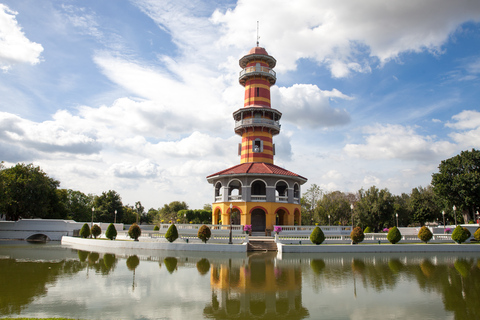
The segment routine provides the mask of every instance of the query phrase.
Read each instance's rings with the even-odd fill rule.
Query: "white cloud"
[[[347,111],[333,108],[330,104],[331,100],[336,99],[345,99],[350,100],[351,98],[335,89],[331,91],[321,90],[315,85],[300,84],[296,84],[290,87],[272,88],[272,99],[277,107],[283,114],[282,120],[293,123],[299,128],[305,127],[310,128],[320,128],[337,126],[346,124],[350,122],[350,116]]]
[[[159,165],[153,162],[148,159],[146,159],[136,164],[126,162],[114,163],[110,168],[110,170],[114,176],[122,178],[134,179],[143,178],[156,178],[161,175],[162,171]]]
[[[454,116],[452,118],[455,122],[453,123],[449,122],[445,125],[448,127],[459,130],[461,132],[452,132],[449,136],[463,149],[480,148],[480,112],[473,110],[465,110]]]
[[[43,51],[42,45],[31,41],[27,38],[18,23],[16,19],[17,12],[11,10],[5,5],[0,3],[0,69],[7,72],[13,65],[21,63],[29,63],[33,65],[40,62],[40,55]]]
[[[341,1],[332,0],[319,2],[314,0],[284,1],[266,0],[261,2],[255,1],[240,1],[234,9],[223,12],[218,10],[212,15],[212,21],[224,26],[224,33],[219,43],[224,46],[237,46],[241,48],[252,46],[254,30],[257,21],[261,21],[260,32],[264,45],[275,55],[279,62],[278,71],[295,70],[298,59],[303,58],[312,59],[329,67],[334,77],[344,77],[353,72],[370,72],[370,66],[375,63],[369,58],[374,57],[382,64],[390,60],[399,58],[401,53],[426,51],[437,54],[442,52],[442,46],[464,21],[479,21],[480,3],[476,1],[425,0],[413,3],[406,1],[389,1],[385,2],[374,0],[359,1],[355,0]]]
[[[437,158],[450,155],[456,148],[455,144],[445,141],[439,141],[433,136],[422,136],[416,133],[414,128],[397,125],[378,125],[363,128],[363,132],[365,136],[366,144],[348,144],[344,147],[344,151],[350,156],[366,159],[398,159],[407,160],[430,161]]]

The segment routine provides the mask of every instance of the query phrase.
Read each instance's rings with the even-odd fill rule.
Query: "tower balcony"
[[[253,66],[251,67],[247,67],[240,71],[239,76],[239,81],[241,85],[245,86],[245,83],[247,79],[253,76],[262,76],[267,78],[271,85],[274,85],[276,82],[276,72],[272,69],[268,67],[262,66]]]
[[[268,128],[272,130],[272,134],[278,134],[280,131],[281,125],[279,121],[261,118],[249,118],[241,120],[235,121],[235,131],[237,134],[241,134],[242,129],[249,127],[264,127]]]

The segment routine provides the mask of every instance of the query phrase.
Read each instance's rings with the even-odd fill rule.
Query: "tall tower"
[[[274,225],[288,225],[301,224],[300,207],[300,187],[308,180],[299,175],[274,165],[275,146],[272,137],[280,133],[280,119],[282,115],[279,111],[271,107],[270,92],[270,87],[276,83],[276,74],[273,69],[277,61],[263,48],[258,46],[258,41],[257,46],[251,49],[248,54],[243,57],[238,61],[242,70],[239,76],[239,83],[245,87],[244,106],[233,113],[233,117],[235,121],[235,133],[242,137],[242,141],[239,146],[240,164],[208,176],[206,180],[214,185],[214,202],[212,206],[212,223],[252,225],[252,231],[259,231],[272,230]]]

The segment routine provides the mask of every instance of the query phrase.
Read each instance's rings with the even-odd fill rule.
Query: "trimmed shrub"
[[[361,227],[355,227],[352,231],[350,235],[350,237],[353,243],[356,244],[357,244],[363,241],[364,239],[364,233]]]
[[[317,245],[321,244],[325,240],[325,236],[322,230],[317,226],[312,232],[310,236],[310,241],[315,244]]]
[[[202,240],[205,244],[210,239],[211,235],[211,231],[209,227],[205,225],[202,225],[199,229],[197,234],[198,238]]]
[[[427,242],[430,241],[433,236],[432,232],[425,226],[423,226],[419,231],[418,235],[417,236],[419,239],[425,243],[429,243]]]
[[[401,234],[397,227],[396,226],[391,228],[390,229],[388,233],[387,238],[390,243],[394,244],[398,243],[401,239]]]
[[[457,226],[452,233],[452,237],[451,235],[452,240],[456,242],[457,243],[462,243],[466,241],[469,237],[468,233],[464,230],[466,229],[460,226]]]
[[[153,229],[153,231],[159,231],[159,226],[157,225],[155,225]]]
[[[85,223],[82,227],[80,231],[80,236],[83,238],[88,238],[90,235],[90,229],[87,223]]]
[[[130,238],[134,239],[134,241],[138,241],[139,236],[140,238],[141,232],[141,228],[135,223],[131,225],[128,231],[128,236],[129,234]]]
[[[468,228],[464,227],[463,228],[464,230],[468,236],[468,238],[467,239],[471,237],[471,233]]]
[[[165,232],[165,237],[170,243],[175,241],[178,237],[178,232],[176,227],[173,223],[168,229],[166,233]]]
[[[101,234],[101,230],[100,226],[96,225],[93,225],[91,229],[91,233],[92,235],[95,239]]]
[[[373,233],[372,227],[371,229],[369,226],[367,226],[364,231],[364,233]]]
[[[474,237],[476,241],[480,241],[480,228],[479,228],[475,231],[474,236]]]
[[[117,234],[116,228],[115,227],[113,223],[111,223],[107,228],[105,235],[108,239],[113,240],[116,238]]]

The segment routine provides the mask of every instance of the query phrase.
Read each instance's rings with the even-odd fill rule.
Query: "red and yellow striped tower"
[[[276,82],[276,74],[273,69],[277,61],[263,48],[257,45],[239,60],[241,71],[239,77],[240,84],[245,87],[244,106],[233,113],[233,117],[235,121],[235,133],[242,137],[242,142],[239,146],[240,164],[208,176],[206,180],[214,185],[215,199],[212,205],[212,223],[252,225],[252,231],[261,231],[272,230],[274,225],[301,225],[300,188],[308,179],[282,168],[274,165],[275,147],[272,137],[280,133],[280,119],[282,115],[278,110],[271,108],[270,89]]]
[[[276,64],[276,60],[267,53],[265,49],[257,46],[251,49],[249,53],[240,59],[239,63],[242,70],[240,74],[239,81],[245,88],[245,92],[244,107],[234,113],[235,125],[235,132],[242,136],[241,155],[241,163],[255,162],[274,163],[274,147],[272,137],[280,132],[280,123],[281,113],[276,110],[271,108],[270,91],[270,87],[276,83],[276,75],[273,69]]]

